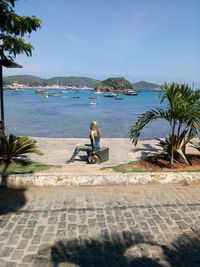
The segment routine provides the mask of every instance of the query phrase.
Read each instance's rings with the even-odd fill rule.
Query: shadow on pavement
[[[26,198],[24,192],[25,194],[26,189],[12,189],[5,187],[0,187],[0,215],[8,214],[9,213],[14,212],[18,212],[26,203]]]
[[[122,233],[115,233],[110,236],[107,230],[102,230],[101,233],[102,238],[96,239],[89,239],[86,235],[79,238],[80,239],[66,240],[61,240],[57,242],[51,247],[46,247],[44,246],[40,248],[36,257],[34,266],[51,262],[53,267],[64,266],[70,266],[91,267],[89,266],[98,267],[102,266],[116,267],[121,266],[125,267],[132,266],[157,267],[166,266],[187,267],[200,266],[200,242],[198,237],[190,237],[185,234],[179,236],[174,242],[169,245],[161,245],[154,241],[154,237],[151,235],[136,233],[135,234],[130,231],[122,231]],[[154,256],[152,257],[152,251],[154,251]]]

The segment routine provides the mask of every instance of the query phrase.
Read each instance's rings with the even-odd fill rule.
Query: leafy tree
[[[1,0],[0,3],[0,59],[10,58],[14,57],[18,54],[24,53],[28,56],[32,55],[33,46],[29,43],[26,42],[23,38],[27,33],[30,37],[31,31],[36,31],[41,25],[41,20],[33,16],[21,16],[15,13],[13,9],[17,0]]]
[[[137,122],[130,128],[129,134],[132,141],[136,146],[141,133],[141,132],[148,123],[157,119],[164,119],[168,121],[171,128],[171,132],[164,141],[160,142],[160,144],[169,155],[170,159],[171,166],[173,166],[175,156],[176,158],[178,154],[182,156],[188,164],[187,156],[186,158],[185,151],[186,146],[194,136],[198,135],[200,127],[200,95],[199,91],[194,92],[188,85],[182,84],[173,83],[169,84],[169,85],[165,83],[162,87],[163,93],[160,98],[160,102],[167,101],[168,105],[166,110],[160,108],[154,109],[143,114],[139,117]]]

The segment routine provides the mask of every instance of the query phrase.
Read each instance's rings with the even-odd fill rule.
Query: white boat
[[[96,105],[98,103],[95,101],[89,101],[88,104],[91,105]]]
[[[101,91],[97,90],[97,91],[94,90],[93,92],[96,94],[101,94]]]
[[[103,95],[105,96],[103,97],[116,97],[118,95],[115,93],[108,93]]]

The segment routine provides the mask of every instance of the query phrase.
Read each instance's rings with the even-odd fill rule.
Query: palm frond
[[[134,125],[130,127],[129,134],[130,139],[131,139],[135,146],[137,145],[140,135],[142,131],[148,123],[155,120],[159,118],[164,119],[170,120],[169,119],[169,114],[165,111],[162,109],[154,109],[156,110],[152,110],[145,113],[140,116],[139,115],[138,121]]]
[[[6,136],[0,135],[0,158],[2,158],[4,160],[9,161],[12,159],[25,154],[30,153],[36,153],[40,155],[42,155],[42,154],[37,148],[36,141],[26,136],[18,137],[17,137],[13,135]]]

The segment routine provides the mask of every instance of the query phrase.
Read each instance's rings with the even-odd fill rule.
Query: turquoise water
[[[4,91],[6,133],[12,133],[16,135],[25,135],[43,137],[72,137],[76,138],[88,136],[90,122],[94,120],[99,122],[102,134],[102,137],[116,137],[127,138],[130,126],[136,122],[138,115],[146,111],[159,106],[158,95],[161,93],[157,91],[140,91],[138,96],[123,96],[123,100],[116,100],[113,98],[107,98],[100,94],[95,94],[90,90],[76,90],[66,90],[69,94],[62,94],[58,97],[49,97],[47,98],[43,95],[36,95],[34,89],[28,89],[18,92]],[[161,119],[150,124],[145,130],[142,137],[148,139],[165,136],[168,129],[168,124]],[[96,100],[97,105],[93,106],[88,106],[89,96],[98,96],[101,98]],[[59,94],[60,90],[48,90],[48,92],[55,92]],[[75,96],[81,98],[72,98]]]

